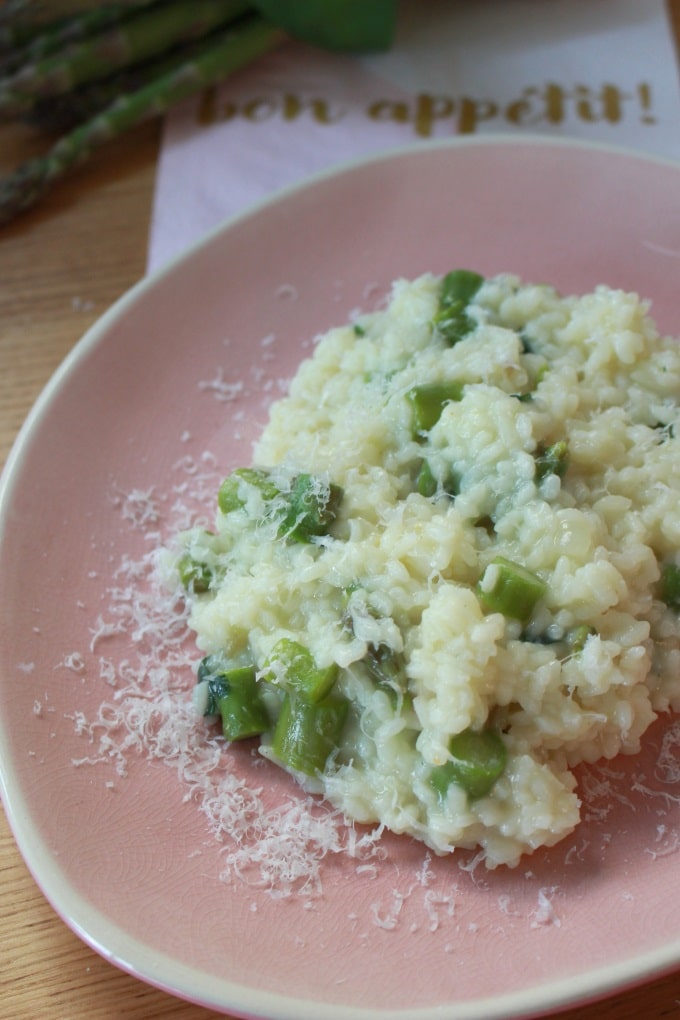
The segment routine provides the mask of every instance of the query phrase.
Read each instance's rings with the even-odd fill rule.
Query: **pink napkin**
[[[675,48],[664,0],[430,0],[401,0],[396,42],[388,53],[365,56],[338,55],[291,41],[201,96],[178,106],[167,116],[159,164],[149,248],[148,269],[158,268],[223,221],[277,190],[361,156],[465,133],[538,133],[590,140],[680,159],[680,89]]]

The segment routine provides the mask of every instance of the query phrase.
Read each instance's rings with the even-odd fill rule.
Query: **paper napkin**
[[[552,135],[590,140],[680,159],[680,87],[675,46],[664,0],[401,0],[395,45],[387,52],[368,56],[339,55],[291,40],[201,96],[177,106],[166,119],[158,172],[148,258],[149,270],[159,267],[220,223],[268,195],[317,172],[362,156],[438,138],[487,133]]]

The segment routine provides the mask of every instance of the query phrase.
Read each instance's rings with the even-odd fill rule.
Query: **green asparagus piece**
[[[420,464],[416,478],[416,491],[421,495],[427,497],[431,497],[435,495],[437,491],[437,481],[427,460],[423,459]]]
[[[431,497],[435,495],[439,492],[443,493],[451,497],[455,497],[459,490],[459,481],[452,472],[440,484],[434,475],[431,466],[427,460],[423,459],[418,464],[415,482],[415,488],[418,493],[427,497]]]
[[[569,449],[567,440],[560,440],[548,446],[540,445],[535,457],[535,476],[537,481],[541,481],[550,474],[554,474],[562,478],[566,473],[569,463]]]
[[[323,771],[329,757],[338,747],[349,708],[347,700],[331,697],[317,703],[311,703],[293,694],[286,694],[272,736],[272,752],[283,766],[311,776]]]
[[[220,680],[220,675],[226,672],[229,668],[221,654],[212,654],[204,657],[198,665],[197,674],[197,685],[204,685],[205,700],[203,714],[209,716],[219,714],[218,697],[223,690]]]
[[[260,469],[252,468],[237,468],[223,481],[218,493],[218,506],[221,511],[226,514],[245,507],[246,500],[243,495],[243,483],[253,486],[260,491],[264,500],[268,502],[280,495],[280,490],[270,479],[268,473]]]
[[[310,542],[313,538],[327,534],[330,526],[336,518],[343,495],[343,488],[333,483],[325,483],[318,478],[306,473],[300,473],[294,480],[279,525],[279,535],[290,541],[305,543]]]
[[[664,566],[661,577],[661,600],[670,608],[676,610],[680,610],[680,568],[672,562]]]
[[[228,668],[220,662],[219,657],[207,656],[200,665],[198,672],[198,682],[207,685],[207,696],[204,715],[221,715],[223,732],[225,738],[231,741],[246,739],[260,734],[269,728],[269,719],[260,697],[254,667],[248,666]]]
[[[487,612],[499,612],[508,617],[525,623],[530,618],[536,604],[546,591],[546,585],[539,577],[522,566],[501,556],[496,556],[487,567],[477,589],[478,598]]]
[[[199,50],[188,65],[181,58],[177,68],[133,94],[121,97],[98,115],[57,142],[46,155],[28,161],[0,183],[0,224],[7,222],[20,212],[30,207],[59,179],[71,168],[85,159],[98,147],[144,120],[162,113],[171,105],[224,78],[279,43],[283,37],[281,31],[262,20],[255,18],[240,26],[218,33]]]
[[[481,275],[469,270],[455,270],[446,275],[442,282],[438,309],[433,321],[438,334],[450,345],[456,344],[474,328],[474,321],[467,315],[466,308],[485,280]]]
[[[222,723],[223,734],[227,740],[234,741],[245,739],[261,734],[270,727],[269,719],[258,693],[255,669],[246,667],[228,671],[224,676],[226,688],[217,701]]]
[[[449,382],[422,384],[413,387],[405,394],[411,406],[411,426],[414,436],[422,435],[430,430],[438,421],[445,405],[450,402],[462,400],[464,383],[458,380],[453,380]]]
[[[0,111],[6,116],[16,116],[29,108],[34,97],[62,94],[85,82],[101,78],[120,69],[146,60],[184,42],[202,37],[243,15],[252,7],[248,0],[196,0],[192,3],[177,0],[177,2],[153,6],[138,15],[120,22],[116,27],[68,47],[63,51],[29,63],[0,83]]]
[[[400,697],[405,697],[407,684],[404,668],[403,657],[382,643],[379,647],[370,646],[365,657],[361,661],[378,689],[387,694],[394,708],[396,708]]]
[[[596,634],[595,628],[586,624],[581,624],[568,631],[566,635],[566,641],[570,655],[578,654],[582,651],[589,637]]]
[[[501,736],[495,730],[486,729],[479,732],[468,729],[452,737],[449,744],[451,759],[442,765],[432,769],[429,778],[430,783],[440,797],[445,800],[449,787],[452,783],[463,788],[471,799],[477,799],[487,795],[505,769],[507,758],[507,752]]]
[[[295,640],[283,638],[275,646],[263,667],[263,679],[279,684],[287,690],[294,692],[302,699],[311,703],[316,703],[322,700],[329,694],[337,678],[338,666],[334,663],[324,669],[318,667],[309,649]]]
[[[290,541],[308,543],[315,537],[326,534],[337,515],[343,495],[342,487],[306,473],[302,473],[293,477],[289,491],[281,491],[266,471],[254,468],[239,468],[224,480],[218,494],[218,506],[223,513],[229,513],[245,507],[244,482],[259,489],[265,502],[274,504],[272,512],[278,524],[278,535]]]
[[[185,589],[195,594],[200,594],[208,591],[213,578],[213,574],[210,568],[205,564],[195,560],[187,553],[181,557],[177,566],[180,582]]]

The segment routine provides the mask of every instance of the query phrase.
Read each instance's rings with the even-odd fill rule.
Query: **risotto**
[[[488,867],[517,864],[522,854],[557,843],[578,825],[580,805],[574,767],[638,751],[641,737],[659,712],[680,710],[680,456],[679,443],[680,345],[659,334],[639,296],[600,286],[585,296],[562,297],[551,286],[526,284],[510,274],[484,280],[472,271],[395,281],[385,307],[328,332],[301,366],[255,447],[253,465],[231,472],[219,489],[214,530],[195,529],[182,535],[175,566],[190,604],[190,623],[202,656],[193,697],[197,713],[216,716],[227,740],[256,739],[261,753],[358,822],[374,823],[421,840],[437,853],[480,846]]]

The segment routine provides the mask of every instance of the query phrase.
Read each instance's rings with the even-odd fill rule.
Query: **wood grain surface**
[[[4,462],[24,418],[50,376],[85,330],[125,291],[144,275],[152,196],[160,137],[158,123],[142,127],[110,146],[69,177],[40,207],[0,231],[0,465]],[[142,983],[108,963],[77,938],[53,911],[32,879],[16,847],[4,814],[0,812],[0,1013],[5,1020],[95,1020],[172,1018],[176,1020],[205,1020],[218,1014],[186,1003]],[[558,1013],[560,1020],[665,1020],[680,1016],[680,971],[593,1005]],[[43,147],[44,140],[17,126],[1,126],[0,131],[0,174]],[[680,41],[680,0],[669,0],[676,36]],[[668,893],[679,897],[677,888]]]

